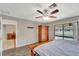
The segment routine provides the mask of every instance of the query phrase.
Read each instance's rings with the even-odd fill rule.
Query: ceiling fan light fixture
[[[44,20],[48,20],[50,18],[48,17],[43,17]]]

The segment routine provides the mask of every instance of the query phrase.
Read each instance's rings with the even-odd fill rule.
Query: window
[[[55,26],[55,39],[60,39],[73,40],[74,38],[74,31],[73,24],[71,23],[66,23],[68,24],[56,25]]]

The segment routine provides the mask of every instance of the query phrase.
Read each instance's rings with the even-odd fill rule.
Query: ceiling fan
[[[55,8],[56,6],[57,8],[57,4],[55,3],[51,4],[47,9],[43,9],[43,11],[39,10],[35,10],[43,16],[38,16],[34,18],[46,18],[44,17],[51,18],[55,18],[57,17],[52,15],[55,14],[59,12],[59,11],[60,10],[56,9],[52,11],[49,11]]]

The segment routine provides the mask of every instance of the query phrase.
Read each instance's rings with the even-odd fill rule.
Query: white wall
[[[2,36],[2,40],[7,38],[5,37],[7,36],[6,33],[6,25],[3,25],[3,27],[2,32],[3,30]]]
[[[1,21],[0,23],[0,40],[1,38]]]
[[[0,41],[0,56],[1,54],[1,46],[2,48],[1,43],[1,38]]]
[[[23,20],[18,20],[18,25],[17,26],[18,32],[17,30],[18,34],[18,35],[17,39],[18,37],[17,42],[17,46],[21,46],[34,43],[37,42],[38,42],[37,34],[38,36],[37,31],[38,33],[37,28],[37,24],[36,23]],[[33,29],[26,28],[29,26],[34,27]]]
[[[1,38],[1,16],[0,18],[0,40]]]
[[[49,24],[49,38],[50,42],[52,40],[54,40],[54,26],[51,24]]]

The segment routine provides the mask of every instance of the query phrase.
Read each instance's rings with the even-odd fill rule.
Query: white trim
[[[17,33],[18,28],[17,27],[17,23],[16,26],[16,48],[17,46],[17,38],[18,40],[17,36],[18,32]]]
[[[2,49],[3,48],[2,45],[3,47],[2,43],[3,45],[2,40],[2,36],[3,32],[2,28],[3,30],[2,23],[2,17],[0,17],[1,21],[1,57],[2,55]]]

